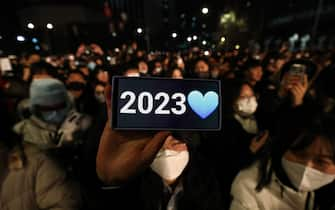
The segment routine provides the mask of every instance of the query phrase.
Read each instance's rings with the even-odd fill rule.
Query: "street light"
[[[197,40],[199,38],[195,35],[193,35],[193,40]]]
[[[21,35],[18,35],[17,37],[17,41],[22,42],[26,41],[25,40],[25,37]]]
[[[201,12],[203,12],[201,13],[205,15],[208,14],[209,10],[207,7],[203,7],[205,8],[202,8]]]
[[[205,41],[204,39],[202,42],[202,45],[206,45],[207,43],[206,39]]]
[[[172,38],[176,38],[178,36],[177,33],[173,32],[175,33],[172,33],[171,37],[172,35]]]
[[[38,41],[38,39],[36,38],[32,38],[32,42],[35,43],[39,42]]]
[[[143,29],[139,27],[138,29],[137,27],[137,32],[138,34],[142,34],[143,33]]]
[[[192,41],[192,37],[187,37],[187,41],[190,42]]]
[[[240,45],[236,44],[238,45],[235,45],[235,49],[238,50],[240,49]]]
[[[28,23],[27,26],[28,29],[34,29],[34,27],[35,27],[33,23]]]
[[[220,39],[221,43],[223,43],[227,40],[226,39],[223,35]]]
[[[53,24],[49,23],[47,23],[46,27],[48,28],[46,29],[52,30],[54,28]]]

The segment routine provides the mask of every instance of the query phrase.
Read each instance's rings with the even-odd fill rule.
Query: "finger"
[[[295,96],[298,94],[296,86],[293,86],[290,88],[290,92]]]
[[[174,147],[170,148],[175,151],[186,151],[187,149],[187,145],[184,143],[179,143],[172,146]]]
[[[161,131],[157,133],[156,133],[152,139],[147,142],[147,143],[142,151],[142,160],[151,161],[154,159],[157,153],[162,147],[164,145],[165,141],[170,134],[171,136],[171,132],[167,131]]]
[[[170,134],[171,136],[171,132],[167,131],[161,131],[157,133],[154,135],[154,136],[151,141],[158,141],[158,142],[162,141],[164,142],[167,138]]]
[[[112,118],[111,119],[112,109],[112,89],[111,85],[107,85],[105,89],[105,93],[106,103],[109,122]]]
[[[256,137],[254,138],[253,139],[250,146],[250,150],[254,153],[257,153],[262,146],[264,145],[267,140],[269,136],[269,132],[266,130],[263,135],[259,138]]]
[[[263,135],[260,139],[258,143],[262,145],[265,143],[269,136],[269,132],[270,131],[266,130]]]
[[[298,92],[300,95],[304,95],[305,91],[305,87],[301,84],[300,84],[296,86],[296,88]]]
[[[303,87],[307,89],[308,85],[308,78],[306,74],[305,73],[303,83]]]

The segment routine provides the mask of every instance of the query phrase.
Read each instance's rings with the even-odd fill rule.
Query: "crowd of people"
[[[12,71],[0,71],[0,210],[30,210],[34,209],[61,210],[133,209],[154,210],[213,210],[220,209],[243,210],[267,210],[271,209],[300,210],[335,210],[335,87],[335,51],[298,50],[293,52],[284,44],[277,49],[262,51],[252,51],[244,49],[206,51],[197,47],[175,52],[145,52],[134,42],[112,50],[106,49],[96,44],[81,44],[75,53],[60,55],[42,55],[35,53],[10,56]],[[116,75],[132,77],[164,77],[174,79],[194,78],[220,80],[222,88],[222,129],[218,131],[159,131],[119,131],[111,129],[111,80]]]

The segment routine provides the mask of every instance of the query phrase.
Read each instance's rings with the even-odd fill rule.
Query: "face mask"
[[[78,90],[78,91],[86,89],[85,88],[85,84],[80,82],[71,82],[67,85],[67,89],[70,90]]]
[[[67,113],[68,113],[67,109],[63,109],[61,110],[57,110],[53,111],[43,112],[41,114],[42,120],[46,122],[47,123],[58,125],[62,123],[66,117]]]
[[[197,74],[199,78],[204,79],[208,79],[210,75],[208,72],[200,72]]]
[[[256,110],[258,105],[257,101],[255,96],[251,97],[250,97],[238,100],[237,103],[237,108],[238,114],[244,117],[246,117],[250,116],[255,113]]]
[[[218,78],[219,76],[219,72],[211,72],[211,77],[214,78]]]
[[[143,68],[138,70],[140,71],[139,72],[142,74],[147,74],[148,73],[148,69]]]
[[[106,99],[105,101],[105,95],[102,93],[95,93],[95,97],[97,101],[101,103],[105,103]]]
[[[157,155],[155,159],[152,163],[151,165],[151,169],[155,172],[161,177],[165,180],[174,180],[180,176],[187,165],[189,160],[189,155],[188,151],[183,151],[179,152],[171,150],[161,150]]]
[[[335,175],[333,175],[327,174],[315,169],[308,167],[304,165],[287,160],[283,157],[282,160],[282,166],[291,182],[294,187],[300,191],[304,192],[308,192],[313,191],[322,187],[334,181],[335,179]]]
[[[87,66],[92,72],[96,67],[96,63],[92,61],[88,63]]]
[[[161,67],[157,67],[157,69],[156,67],[154,72],[156,73],[160,73],[162,70],[162,68]]]
[[[125,76],[127,77],[140,77],[140,74],[138,73],[130,73]]]

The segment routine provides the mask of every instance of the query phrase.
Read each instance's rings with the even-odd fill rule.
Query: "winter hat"
[[[30,106],[31,108],[37,105],[46,106],[51,106],[63,103],[65,102],[68,103],[68,97],[66,88],[64,84],[60,81],[56,79],[46,78],[48,79],[37,79],[33,80],[33,81],[30,88]]]

